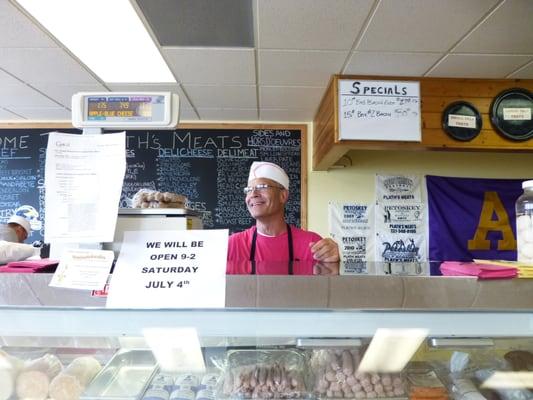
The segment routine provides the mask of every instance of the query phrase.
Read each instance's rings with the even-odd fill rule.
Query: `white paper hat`
[[[273,163],[267,162],[253,162],[251,166],[249,175],[248,182],[258,178],[265,178],[270,179],[282,185],[285,189],[289,190],[289,178],[285,171],[279,166]]]
[[[25,218],[21,216],[16,215],[12,215],[8,221],[8,223],[14,223],[18,224],[24,228],[27,233],[28,237],[31,233],[31,227],[29,221]]]

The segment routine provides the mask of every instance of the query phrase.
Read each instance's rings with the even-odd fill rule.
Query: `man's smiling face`
[[[257,185],[264,184],[268,185],[269,187],[259,190],[253,190],[246,195],[246,205],[252,217],[256,219],[266,218],[278,215],[284,216],[284,207],[288,197],[288,192],[278,183],[270,179],[264,178],[258,178],[249,182],[247,186],[254,187]]]

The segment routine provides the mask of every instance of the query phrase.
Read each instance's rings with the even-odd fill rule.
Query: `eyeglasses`
[[[254,186],[248,186],[244,188],[243,189],[244,194],[248,194],[254,191],[265,191],[270,188],[276,188],[282,190],[284,189],[284,187],[271,185],[265,184],[258,184]]]

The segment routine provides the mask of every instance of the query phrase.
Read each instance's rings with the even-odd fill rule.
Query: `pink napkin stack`
[[[19,273],[29,273],[50,272],[54,272],[57,265],[60,261],[48,259],[39,259],[37,260],[28,260],[11,262],[3,266],[0,266],[0,273],[4,272]]]
[[[475,276],[481,279],[499,279],[514,278],[518,276],[518,269],[513,267],[507,267],[485,264],[480,264],[472,262],[446,261],[440,264],[440,270],[444,276]]]

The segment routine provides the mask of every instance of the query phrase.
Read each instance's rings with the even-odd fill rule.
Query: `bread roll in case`
[[[63,367],[59,359],[55,355],[47,354],[42,357],[25,363],[23,368],[17,377],[16,382],[16,393],[19,399],[43,400],[48,397],[50,381],[61,372]]]
[[[312,375],[314,380],[313,391],[319,398],[349,398],[364,399],[406,397],[405,382],[401,374],[377,373],[365,373],[357,371],[361,358],[360,350],[356,348],[351,349],[326,349],[313,351],[310,362]]]
[[[10,399],[15,390],[15,380],[23,366],[23,361],[15,357],[11,356],[7,353],[1,350],[0,351],[0,400],[6,400]]]
[[[78,400],[84,389],[102,368],[99,362],[95,358],[88,356],[75,358],[62,372],[53,379],[50,385],[49,392],[50,397],[54,400]]]
[[[168,192],[161,192],[148,189],[141,189],[132,197],[132,208],[184,208],[187,202],[187,198],[184,196],[179,194]]]

